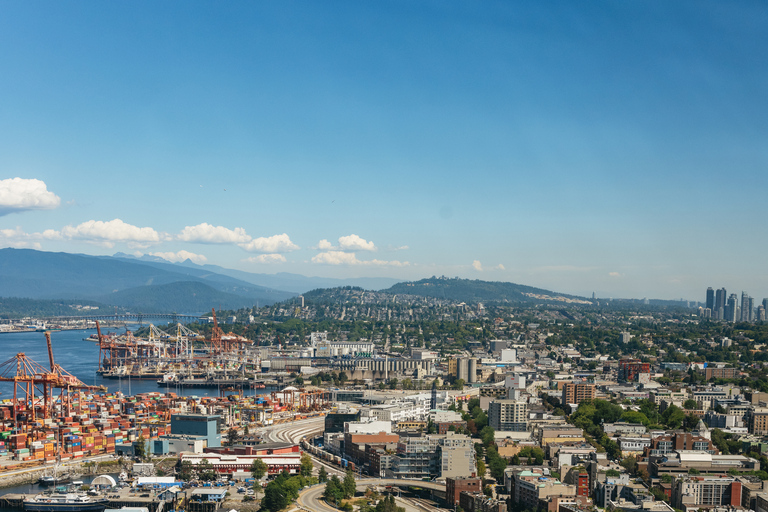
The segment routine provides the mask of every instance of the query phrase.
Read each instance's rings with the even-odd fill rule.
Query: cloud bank
[[[0,216],[15,212],[30,210],[36,210],[53,209],[59,206],[61,201],[59,197],[53,193],[47,190],[47,186],[43,181],[36,179],[25,179],[17,177],[8,179],[0,180]]]

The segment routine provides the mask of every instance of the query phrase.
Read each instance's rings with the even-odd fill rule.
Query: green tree
[[[313,464],[311,457],[305,453],[301,455],[300,462],[300,473],[303,477],[308,478],[312,476]]]
[[[337,504],[344,498],[343,485],[342,483],[336,475],[333,475],[327,482],[323,494],[324,498],[329,502]]]
[[[232,446],[238,443],[240,436],[236,428],[232,427],[227,432],[226,442],[227,446]]]
[[[142,461],[146,459],[146,448],[147,442],[142,433],[139,437],[133,444],[134,449],[134,453],[137,458]]]
[[[345,498],[350,498],[354,496],[356,491],[356,481],[353,472],[350,470],[348,470],[345,476],[343,481],[342,486],[343,493]]]
[[[195,469],[197,474],[197,478],[202,481],[211,481],[216,480],[217,476],[215,471],[211,463],[207,459],[203,459],[195,465]]]
[[[255,480],[260,480],[268,472],[268,468],[265,462],[261,459],[257,458],[253,462],[251,466],[250,471],[252,475]]]
[[[319,483],[324,483],[328,481],[328,474],[325,468],[326,467],[321,466],[319,471],[318,474],[318,479]]]
[[[691,399],[687,399],[683,404],[683,408],[686,409],[690,410],[694,410],[698,409],[698,404],[695,400]]]
[[[636,473],[638,466],[636,458],[634,456],[630,456],[623,459],[619,464],[626,469],[629,473],[634,474]]]
[[[187,481],[191,480],[194,470],[193,466],[191,462],[187,460],[180,462],[178,472],[178,476],[179,480],[183,481]]]
[[[671,429],[677,429],[681,427],[685,418],[684,412],[678,407],[674,405],[670,405],[662,414],[662,420],[667,427]]]

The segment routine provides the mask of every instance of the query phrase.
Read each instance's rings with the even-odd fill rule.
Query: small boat
[[[59,474],[59,465],[57,464],[53,467],[52,474],[46,473],[38,479],[38,484],[45,486],[49,486],[56,485],[69,482],[71,477],[67,474]]]

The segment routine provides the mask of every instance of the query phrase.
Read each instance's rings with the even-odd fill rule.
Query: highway
[[[320,434],[324,431],[324,416],[270,426],[259,429],[265,442],[288,442],[299,443],[303,437],[313,437]],[[325,484],[319,484],[302,491],[297,501],[298,508],[311,512],[339,512],[337,509],[326,504],[322,497],[325,488]],[[412,486],[445,492],[445,485],[432,482],[417,480],[358,478],[357,483],[357,490],[364,492],[370,486]],[[423,504],[424,500],[397,498],[399,506],[403,506],[407,512],[417,512],[434,511],[436,507]],[[339,468],[309,454],[313,458],[316,472],[320,466],[325,467],[329,475],[337,475],[342,479],[346,473]]]

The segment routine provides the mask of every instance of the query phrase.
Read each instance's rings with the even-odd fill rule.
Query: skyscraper
[[[715,302],[714,311],[717,313],[712,316],[721,320],[725,319],[725,315],[726,297],[727,297],[725,288],[721,288],[716,291],[715,298]]]
[[[712,287],[708,287],[706,291],[706,305],[705,307],[711,310],[714,310],[715,300],[715,293]]]
[[[743,321],[748,322],[752,321],[753,299],[747,294],[743,290],[741,298],[741,309],[740,320]]]
[[[724,320],[730,322],[734,322],[737,320],[738,300],[738,296],[735,294],[731,294],[728,299],[725,309]]]

